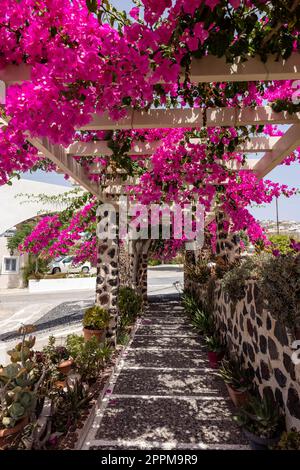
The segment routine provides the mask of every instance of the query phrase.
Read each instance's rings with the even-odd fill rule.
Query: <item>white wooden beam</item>
[[[111,156],[113,151],[109,147],[107,141],[95,141],[93,142],[75,142],[66,149],[67,153],[76,156]],[[245,153],[261,153],[271,151],[276,142],[278,141],[279,137],[256,137],[244,143],[237,147],[237,151]],[[139,141],[133,143],[132,148],[128,151],[128,155],[137,156],[152,155],[157,149],[161,145],[161,141],[149,142],[137,142]],[[193,138],[189,140],[193,144],[201,143],[201,139]]]
[[[261,107],[231,108],[217,108],[213,109],[211,108],[207,110],[207,127],[213,127],[226,126],[235,127],[251,125],[280,124],[291,124],[300,122],[300,113],[290,114],[286,111],[275,113],[270,106]]]
[[[180,127],[193,128],[202,127],[202,109],[175,109],[171,110],[167,109],[152,109],[148,112],[142,111],[137,111],[131,110],[126,117],[117,122],[111,120],[107,114],[101,115],[94,115],[92,121],[88,124],[80,128],[80,130],[99,130],[122,129],[126,130],[135,129],[170,128],[182,128]]]
[[[284,160],[288,156],[300,146],[300,124],[295,124],[288,129],[284,136],[282,136],[274,146],[271,153],[266,153],[257,163],[254,167],[253,170],[259,178],[263,178],[265,176]]]
[[[41,152],[44,156],[48,158],[53,162],[66,174],[67,174],[76,181],[79,185],[83,186],[86,190],[99,197],[99,190],[98,186],[94,183],[90,181],[87,175],[82,167],[76,160],[66,153],[64,148],[60,145],[55,145],[50,142],[48,138],[44,138],[38,139],[29,137],[28,141]]]
[[[243,61],[239,58],[235,59],[234,64],[227,63],[224,57],[220,58],[210,55],[201,58],[192,60],[191,71],[191,80],[195,82],[226,82],[249,81],[289,80],[293,80],[300,79],[300,54],[294,51],[289,58],[285,60],[281,58],[278,59],[274,56],[270,55],[265,63],[262,62],[259,56],[249,57]],[[12,83],[19,82],[30,79],[31,66],[24,64],[18,65],[9,65],[0,70],[0,79],[8,83]],[[184,72],[182,76],[184,79]]]
[[[244,62],[238,57],[233,64],[227,63],[225,58],[218,58],[214,56],[207,56],[200,59],[193,59],[191,67],[191,81],[196,83],[205,82],[221,82],[254,81],[285,80],[293,80],[300,79],[300,54],[295,51],[289,58],[285,60],[281,58],[277,60],[275,56],[269,56],[267,62],[263,63],[259,57],[250,57]]]
[[[129,115],[118,122],[112,121],[107,114],[101,116],[94,115],[91,122],[85,126],[79,130],[114,130],[122,129],[126,130],[135,129],[170,128],[195,128],[202,127],[203,123],[202,112],[200,109],[178,109],[168,110],[160,109],[158,110],[150,110],[149,112],[137,111],[131,111]],[[275,113],[270,106],[261,107],[233,108],[208,108],[206,114],[206,127],[216,127],[225,126],[235,127],[251,125],[280,124],[292,124],[300,122],[300,113],[290,114],[286,111]]]

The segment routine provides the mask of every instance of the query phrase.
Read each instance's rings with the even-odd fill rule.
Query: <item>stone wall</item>
[[[281,323],[273,318],[270,312],[263,308],[263,304],[255,281],[248,281],[245,298],[236,304],[231,301],[222,287],[221,282],[217,280],[214,293],[213,309],[217,324],[222,336],[226,341],[229,351],[236,353],[241,357],[246,365],[254,369],[255,380],[261,394],[266,393],[271,395],[285,409],[288,428],[295,427],[300,431],[300,365],[295,365],[292,360],[293,349],[292,348],[293,338]],[[196,282],[186,281],[186,288],[191,289],[200,299],[204,291]]]

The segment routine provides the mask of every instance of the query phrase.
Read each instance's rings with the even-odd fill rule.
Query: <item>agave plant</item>
[[[237,414],[234,418],[237,423],[245,429],[258,437],[271,438],[276,437],[279,433],[282,422],[282,415],[277,404],[266,395],[263,399],[253,396],[246,405],[240,408]]]
[[[193,295],[186,291],[184,291],[184,292],[182,295],[182,300],[183,306],[187,314],[192,315],[199,309],[199,304],[198,302]]]
[[[207,335],[213,332],[214,324],[213,317],[203,310],[197,308],[192,317],[192,324],[199,332],[203,334],[207,334]]]
[[[211,352],[220,353],[223,351],[224,351],[224,346],[220,340],[214,335],[210,335],[212,336],[206,336],[205,339],[206,345],[209,351]]]
[[[236,391],[243,392],[250,390],[252,386],[253,374],[251,370],[243,368],[241,362],[237,359],[223,359],[217,375],[219,375],[224,381],[227,384]]]

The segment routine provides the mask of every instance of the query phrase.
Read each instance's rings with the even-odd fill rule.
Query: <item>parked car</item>
[[[67,256],[65,257],[57,258],[49,265],[50,271],[52,274],[63,273],[79,273],[81,272],[85,274],[89,274],[91,272],[92,268],[91,263],[89,262],[84,262],[83,264],[79,264],[79,265],[73,263],[74,257],[72,256]]]

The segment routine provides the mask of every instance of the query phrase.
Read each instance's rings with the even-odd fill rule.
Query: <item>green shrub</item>
[[[118,306],[121,316],[127,317],[129,321],[134,322],[138,315],[141,311],[142,305],[142,296],[136,293],[132,288],[128,287],[121,287],[119,291]]]
[[[211,270],[207,265],[207,260],[202,260],[200,259],[195,265],[191,264],[186,266],[186,272],[188,279],[189,279],[196,282],[200,284],[206,284],[210,278],[211,276]]]
[[[88,308],[85,312],[83,320],[83,324],[84,328],[95,330],[100,330],[104,329],[108,326],[109,320],[110,319],[109,312],[103,308],[99,306],[95,305],[95,306]]]
[[[291,242],[291,238],[287,235],[283,235],[277,234],[276,235],[272,235],[268,238],[272,243],[272,248],[277,250],[282,254],[286,254],[292,251],[292,249],[290,246]]]
[[[66,345],[67,349],[71,357],[74,359],[76,368],[83,381],[89,381],[95,379],[97,377],[111,355],[112,351],[107,345],[100,345],[96,337],[92,337],[89,341],[85,341],[83,337],[75,334],[67,336]]]
[[[294,428],[293,428],[289,431],[287,431],[283,433],[279,442],[276,448],[276,450],[300,450],[300,432],[298,431]]]
[[[283,323],[292,330],[297,327],[300,328],[300,255],[296,256],[292,254],[276,257],[271,257],[264,265],[261,272],[260,286],[266,302],[266,307],[270,312],[272,316]]]
[[[24,286],[27,287],[28,285],[29,279],[33,279],[38,280],[42,279],[44,275],[48,270],[48,263],[46,260],[39,258],[34,257],[30,255],[27,263],[22,269],[22,274]]]
[[[152,267],[158,266],[162,264],[160,260],[155,259],[151,259],[148,261],[148,265]]]
[[[225,292],[229,295],[230,299],[234,302],[236,302],[243,299],[245,295],[246,289],[246,282],[251,279],[256,279],[260,276],[258,275],[259,265],[258,260],[255,256],[250,258],[247,258],[228,271],[226,273],[223,278],[221,282]]]

